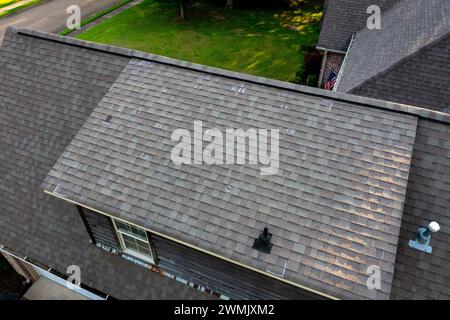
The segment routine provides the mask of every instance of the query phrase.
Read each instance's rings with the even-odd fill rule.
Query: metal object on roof
[[[268,232],[268,227],[266,226],[261,234],[255,240],[252,247],[253,248],[264,253],[270,254],[273,245],[271,242],[272,234]]]
[[[408,244],[411,248],[415,249],[429,253],[432,253],[432,247],[430,246],[431,234],[439,231],[440,227],[438,223],[433,221],[427,226],[429,227],[420,227],[418,230],[417,235],[415,240],[410,240]]]

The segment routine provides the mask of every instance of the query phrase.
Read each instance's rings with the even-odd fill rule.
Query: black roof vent
[[[263,252],[269,254],[271,251],[272,245],[270,241],[271,241],[272,234],[268,232],[268,227],[264,227],[264,230],[254,242],[253,247],[255,249],[261,252]]]

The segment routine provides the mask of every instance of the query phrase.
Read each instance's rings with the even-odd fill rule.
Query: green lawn
[[[144,2],[80,34],[77,38],[131,48],[216,67],[287,81],[292,81],[303,60],[299,50],[302,45],[315,45],[319,32],[319,22],[322,15],[320,5],[297,11],[229,10],[215,6],[207,1],[200,1],[187,8],[188,21],[180,20],[177,2],[156,2],[152,0],[144,0]]]
[[[43,0],[32,0],[32,1],[19,5],[16,7],[12,9],[7,10],[0,13],[0,18],[8,15],[18,11],[29,7],[34,5],[38,3]],[[19,2],[19,0],[0,0],[0,9],[8,6],[17,2]]]
[[[15,3],[21,0],[0,0],[0,8],[2,8]]]

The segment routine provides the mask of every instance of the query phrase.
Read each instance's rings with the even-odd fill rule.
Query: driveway
[[[11,25],[19,27],[25,27],[53,33],[57,33],[65,28],[67,17],[69,16],[66,12],[67,7],[71,5],[78,5],[81,9],[81,13],[82,19],[86,18],[99,11],[120,2],[122,0],[49,0],[43,3],[27,9],[21,12],[0,19],[0,44],[2,41],[4,33],[7,26]]]

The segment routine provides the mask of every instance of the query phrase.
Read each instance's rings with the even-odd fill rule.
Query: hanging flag
[[[336,83],[337,77],[337,76],[334,72],[334,71],[330,69],[330,73],[328,78],[324,86],[324,89],[332,91]]]

